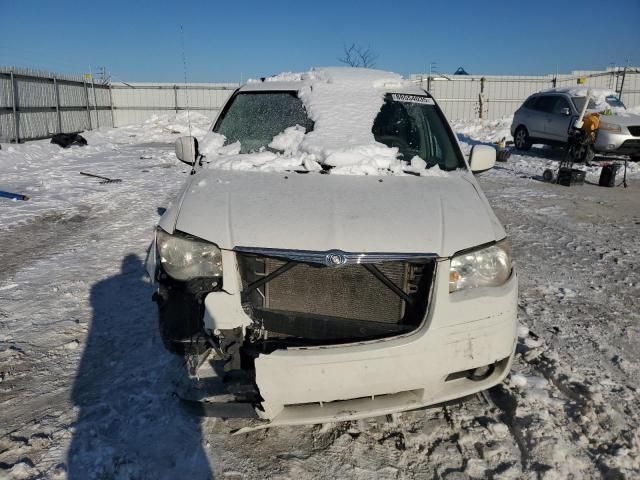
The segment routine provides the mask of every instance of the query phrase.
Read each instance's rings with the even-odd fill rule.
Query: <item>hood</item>
[[[600,115],[600,121],[614,124],[624,126],[640,126],[640,115],[629,113],[623,111],[621,112],[617,112],[611,115]]]
[[[458,251],[502,238],[506,235],[483,197],[476,189],[475,182],[469,173],[455,172],[439,177],[393,176],[384,177],[287,173],[271,173],[204,169],[192,177],[184,192],[179,212],[175,218],[175,229],[210,241],[225,249],[240,247],[255,247],[323,251],[334,249],[357,253],[377,252],[394,253],[434,253],[440,256],[449,256]],[[167,218],[161,223],[164,227],[175,214],[167,211]]]

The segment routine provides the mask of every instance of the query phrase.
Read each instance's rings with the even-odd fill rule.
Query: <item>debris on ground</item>
[[[120,179],[114,179],[99,175],[89,173],[85,172],[80,172],[81,175],[87,176],[100,179],[103,181],[99,182],[100,184],[119,183],[123,181]]]
[[[87,140],[82,136],[76,133],[61,133],[53,136],[51,139],[50,143],[58,145],[63,148],[68,148],[75,145],[78,146],[87,146]]]
[[[29,200],[30,197],[27,195],[16,193],[4,191],[0,190],[0,197],[5,198],[16,200]]]

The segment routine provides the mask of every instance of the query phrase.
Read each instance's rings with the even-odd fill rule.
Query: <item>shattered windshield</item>
[[[253,153],[266,149],[275,137],[286,129],[298,125],[303,126],[306,132],[313,131],[313,123],[308,117],[302,102],[294,92],[257,92],[241,93],[236,96],[222,114],[215,126],[214,131],[226,136],[226,144],[232,144],[239,141],[241,146],[240,153]]]
[[[387,94],[383,105],[374,122],[372,130],[375,140],[390,147],[398,147],[400,159],[410,162],[416,156],[427,162],[427,167],[438,165],[443,170],[454,170],[458,168],[465,168],[464,162],[458,150],[455,146],[455,140],[442,115],[436,107],[434,101],[429,96],[398,94]]]

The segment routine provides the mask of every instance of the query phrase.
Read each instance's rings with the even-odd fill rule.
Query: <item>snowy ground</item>
[[[88,133],[89,147],[63,150],[44,141],[17,146],[2,145],[0,152],[0,189],[24,192],[33,198],[26,202],[0,201],[0,478],[106,479],[241,478],[632,478],[640,476],[640,315],[637,303],[640,296],[640,169],[634,164],[629,170],[629,188],[608,189],[590,185],[569,188],[542,183],[538,178],[546,166],[554,166],[559,154],[550,149],[534,149],[528,156],[516,155],[480,177],[482,186],[512,239],[520,280],[520,343],[512,374],[504,384],[464,402],[371,420],[319,426],[280,428],[233,436],[229,434],[245,421],[199,420],[182,411],[172,392],[186,380],[181,360],[164,352],[157,330],[151,286],[144,281],[142,264],[154,224],[187,175],[188,168],[174,159],[171,143],[185,120],[161,119],[147,126]],[[455,124],[467,151],[476,142],[497,140],[508,133],[508,121]],[[121,183],[107,184],[79,175],[80,170],[122,179]],[[599,167],[590,167],[588,179],[597,180]]]

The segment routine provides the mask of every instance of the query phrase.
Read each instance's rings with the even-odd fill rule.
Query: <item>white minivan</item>
[[[177,157],[193,168],[179,197],[160,219],[147,268],[159,287],[156,294],[163,337],[168,348],[194,355],[210,348],[216,363],[237,392],[235,400],[250,408],[269,425],[315,423],[363,418],[423,407],[475,393],[501,382],[510,369],[516,341],[517,280],[505,231],[492,211],[472,173],[490,169],[496,160],[493,147],[475,145],[467,162],[443,113],[429,92],[395,74],[359,68],[324,68],[298,74],[288,73],[245,84],[228,99],[206,137],[181,137],[176,144]]]

